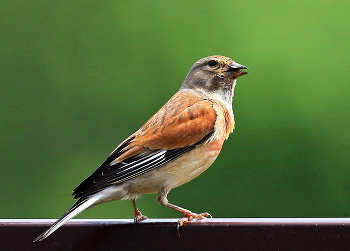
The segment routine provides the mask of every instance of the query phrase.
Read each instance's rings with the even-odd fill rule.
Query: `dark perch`
[[[99,219],[89,220],[79,219],[70,221],[50,237],[41,242],[31,243],[35,237],[52,224],[55,220],[39,220],[35,219],[19,220],[0,220],[0,250],[119,250],[237,250],[241,251],[274,250],[350,250],[350,218],[316,218],[312,219],[288,218],[283,219],[277,218],[249,218],[245,219],[225,218],[221,219],[215,218],[183,224],[180,230],[181,237],[177,236],[177,219],[150,219],[134,225],[133,220],[121,220]]]

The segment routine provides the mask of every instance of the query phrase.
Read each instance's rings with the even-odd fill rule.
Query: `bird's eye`
[[[208,63],[209,66],[213,67],[217,65],[217,61],[213,60],[210,60]]]

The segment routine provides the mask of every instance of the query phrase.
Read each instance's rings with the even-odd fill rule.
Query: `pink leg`
[[[138,209],[136,205],[136,200],[134,199],[130,200],[132,201],[134,209],[134,222],[136,223],[143,220],[148,219],[148,217],[144,215],[142,215],[142,214]]]
[[[184,223],[185,222],[190,221],[194,219],[194,218],[199,219],[204,219],[207,217],[211,217],[211,215],[210,214],[206,212],[198,214],[196,213],[194,213],[186,209],[172,204],[168,202],[167,197],[167,191],[166,193],[163,189],[162,191],[159,191],[157,199],[158,203],[164,206],[171,208],[180,212],[184,214],[184,217],[178,220],[178,230]]]

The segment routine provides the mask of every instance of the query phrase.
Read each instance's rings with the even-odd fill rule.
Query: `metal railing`
[[[149,219],[136,224],[132,220],[92,219],[94,220],[76,219],[70,221],[42,242],[31,242],[55,221],[53,220],[21,219],[20,220],[8,219],[0,220],[0,250],[10,251],[15,250],[130,250],[224,250],[252,251],[263,250],[269,251],[274,250],[321,250],[334,251],[350,250],[350,219],[346,218],[220,218],[216,218],[186,223],[179,229],[180,237],[177,231],[177,219]]]

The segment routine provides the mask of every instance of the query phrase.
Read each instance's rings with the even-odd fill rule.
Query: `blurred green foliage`
[[[58,218],[72,205],[70,191],[95,170],[110,152],[124,139],[136,130],[176,92],[192,64],[202,57],[218,54],[227,56],[249,67],[249,74],[239,79],[234,100],[236,127],[214,165],[197,179],[172,191],[168,197],[171,202],[197,212],[208,211],[215,217],[337,217],[350,215],[350,129],[350,88],[349,77],[350,59],[349,1],[300,1],[196,1],[3,1],[0,6],[0,100],[0,153],[1,162],[0,181],[0,218]],[[82,218],[132,218],[132,204],[128,201],[118,201],[95,207],[81,214]],[[137,201],[142,212],[152,218],[169,217],[181,217],[176,211],[158,206],[154,195],[146,195]]]

